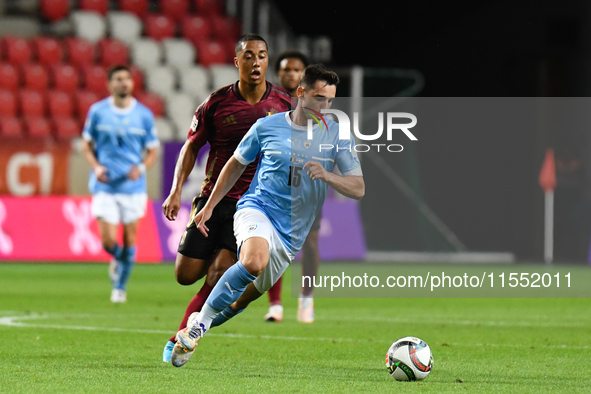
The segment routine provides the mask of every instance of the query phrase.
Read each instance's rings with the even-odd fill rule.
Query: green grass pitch
[[[137,265],[129,284],[128,303],[115,305],[109,302],[110,287],[106,264],[0,264],[0,393],[98,393],[307,392],[494,393],[589,393],[591,385],[591,299],[413,299],[315,299],[316,321],[310,325],[299,324],[295,319],[297,300],[290,298],[290,279],[284,278],[285,320],[278,324],[262,322],[269,303],[266,295],[228,324],[211,330],[201,342],[193,358],[181,369],[161,362],[162,349],[168,337],[174,333],[187,303],[197,290],[199,283],[185,288],[175,283],[172,265]],[[395,382],[385,369],[385,352],[394,340],[407,335],[417,336],[429,343],[435,359],[433,373],[423,382]]]

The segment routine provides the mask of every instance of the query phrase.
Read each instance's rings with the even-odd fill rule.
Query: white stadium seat
[[[234,83],[238,80],[238,69],[233,65],[214,65],[209,66],[212,80],[213,90],[216,90],[224,86]]]
[[[77,10],[72,12],[70,16],[74,29],[75,35],[78,37],[83,38],[93,43],[97,43],[98,41],[106,36],[106,23],[102,15],[96,12],[88,11],[81,11]]]
[[[168,119],[164,117],[155,117],[155,125],[158,133],[158,137],[162,142],[173,141],[177,140],[177,134],[175,125]]]
[[[192,96],[181,92],[177,92],[173,95],[172,95],[166,99],[166,107],[167,115],[176,126],[179,136],[184,136],[189,129],[193,116],[198,104]]]
[[[211,92],[210,76],[208,70],[202,66],[198,65],[193,65],[192,67],[181,69],[179,71],[179,82],[181,91],[194,97],[199,103],[206,99]]]
[[[143,25],[140,19],[134,13],[119,11],[110,11],[107,15],[107,20],[111,37],[120,40],[129,46],[130,45],[139,39],[142,33]]]
[[[178,70],[182,68],[186,68],[191,66],[195,63],[196,55],[195,47],[187,40],[180,38],[169,38],[162,41],[165,57],[165,63],[170,66],[174,67]]]
[[[130,53],[132,61],[135,65],[143,70],[147,70],[152,68],[159,67],[162,59],[163,51],[160,43],[150,38],[140,38],[140,39],[132,43],[130,47]]]
[[[148,90],[156,93],[165,99],[167,99],[175,94],[176,86],[176,74],[173,68],[165,66],[160,66],[158,67],[150,68],[145,71],[145,85]]]

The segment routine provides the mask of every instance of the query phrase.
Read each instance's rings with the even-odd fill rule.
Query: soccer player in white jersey
[[[177,333],[171,362],[178,367],[184,365],[192,355],[199,340],[210,328],[221,324],[241,311],[253,300],[265,293],[283,273],[300,249],[324,200],[329,185],[342,194],[355,199],[363,198],[365,190],[360,164],[354,149],[352,139],[339,139],[338,125],[331,120],[314,125],[312,139],[308,138],[308,120],[314,118],[323,109],[329,108],[336,94],[337,74],[319,65],[306,66],[298,88],[298,103],[295,110],[276,114],[260,119],[252,126],[222,170],[208,201],[194,219],[198,229],[207,237],[207,223],[215,206],[230,189],[248,164],[260,156],[258,169],[247,193],[239,200],[234,218],[234,227],[240,260],[227,270],[217,283],[199,314],[190,319],[188,326]],[[335,162],[343,176],[332,173]]]
[[[132,96],[133,82],[129,68],[119,65],[109,68],[107,84],[111,95],[91,106],[87,115],[82,135],[82,150],[92,169],[89,181],[89,188],[92,195],[91,212],[98,221],[103,247],[113,257],[109,269],[112,284],[111,301],[116,303],[127,302],[126,286],[135,261],[136,247],[136,236],[138,221],[145,213],[147,202],[146,171],[157,159],[159,142],[157,138],[153,113]],[[123,242],[121,246],[117,241],[117,227],[123,223]]]

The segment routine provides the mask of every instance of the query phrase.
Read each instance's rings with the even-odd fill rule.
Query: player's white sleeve
[[[354,142],[352,138],[348,140],[339,140],[338,146],[339,145],[337,154],[335,159],[339,170],[343,176],[363,176],[357,153],[354,149]]]
[[[236,149],[234,153],[234,157],[243,165],[247,165],[254,161],[261,151],[261,147],[258,134],[257,122],[253,125],[245,135]]]

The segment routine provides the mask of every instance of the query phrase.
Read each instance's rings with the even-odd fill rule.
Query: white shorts
[[[250,208],[245,208],[237,211],[234,215],[234,232],[237,243],[238,255],[240,252],[240,248],[243,242],[252,237],[260,237],[266,239],[269,245],[269,260],[265,269],[253,282],[258,291],[262,294],[271,288],[275,282],[279,279],[295,257],[286,249],[272,224],[265,214],[258,210]]]
[[[115,194],[100,192],[92,196],[91,213],[95,218],[99,218],[108,223],[115,224],[121,223],[126,224],[134,223],[144,216],[148,199],[146,193],[132,194]]]

